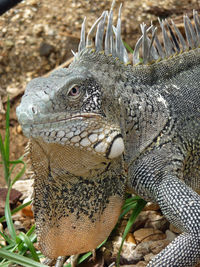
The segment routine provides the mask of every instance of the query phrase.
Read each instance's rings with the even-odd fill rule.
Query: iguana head
[[[75,55],[74,61],[68,69],[60,69],[54,72],[47,78],[38,78],[31,81],[28,85],[20,105],[17,109],[17,113],[18,119],[26,136],[32,139],[39,139],[43,142],[65,145],[74,147],[100,157],[101,158],[112,159],[121,155],[124,151],[124,144],[120,129],[118,114],[119,100],[114,90],[114,85],[118,78],[116,74],[120,72],[119,68],[116,72],[113,79],[114,67],[110,67],[108,54],[113,54],[112,41],[113,43],[112,28],[112,8],[108,16],[108,12],[103,12],[101,17],[95,23],[90,30],[85,41],[85,19],[82,26],[81,38],[78,51]],[[120,31],[120,15],[116,31],[118,31],[116,41],[119,50],[116,56],[120,56],[122,60],[127,61],[127,52],[121,40]],[[105,43],[105,55],[99,51],[103,49],[102,46],[105,22],[107,15],[108,17],[108,26]],[[92,39],[94,31],[97,26],[95,50],[93,50]],[[102,63],[99,60],[102,55]]]
[[[31,81],[27,87],[21,103],[17,110],[18,117],[19,121],[22,126],[24,134],[28,137],[34,139],[40,139],[48,143],[54,143],[77,148],[101,157],[112,159],[122,154],[124,150],[124,146],[119,127],[116,121],[104,107],[105,97],[110,99],[110,104],[114,98],[110,91],[104,93],[105,89],[99,81],[95,77],[92,72],[88,70],[85,66],[78,66],[78,60],[75,65],[68,69],[61,69],[55,72],[49,78],[38,78]]]

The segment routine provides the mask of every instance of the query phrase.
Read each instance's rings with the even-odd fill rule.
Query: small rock
[[[22,134],[22,129],[21,125],[18,125],[16,129],[16,131],[18,134]]]
[[[142,228],[138,230],[133,233],[134,236],[137,242],[149,241],[165,239],[166,237],[166,236],[162,231],[151,228]]]
[[[10,49],[14,46],[14,42],[11,40],[6,40],[4,43],[7,48]]]
[[[27,180],[19,180],[14,184],[13,188],[14,188],[22,193],[22,195],[21,199],[23,200],[28,198],[30,199],[31,194],[32,196],[33,190],[33,185],[34,181],[33,179],[29,179]],[[28,199],[26,202],[29,201]]]
[[[7,188],[0,188],[0,216],[3,216],[4,214],[4,210],[6,198],[8,190]],[[9,202],[12,208],[16,204],[22,195],[22,193],[14,189],[11,189],[10,198]]]
[[[38,4],[38,0],[29,0],[28,4],[31,5],[37,5]]]
[[[42,43],[40,46],[39,50],[40,56],[48,56],[53,52],[54,48],[55,47],[47,43]]]
[[[24,228],[21,221],[14,221],[14,225],[16,230],[19,230],[24,229]]]
[[[169,223],[165,217],[156,211],[148,211],[147,214],[147,219],[144,225],[144,228],[152,228],[157,229],[164,232],[169,227]]]
[[[13,16],[12,17],[10,20],[10,21],[15,22],[19,21],[20,17],[20,14],[19,13]]]
[[[7,87],[6,92],[7,90],[7,93],[15,95],[13,94],[18,94],[16,93],[20,90],[18,88],[12,87]]]
[[[134,260],[136,261],[140,261],[143,260],[144,256],[149,253],[151,252],[149,247],[152,241],[147,241],[149,242],[143,242],[137,245],[133,252],[133,256],[132,254]]]
[[[138,263],[134,265],[130,265],[130,266],[135,267],[145,267],[147,265],[146,262],[142,261],[139,261]]]
[[[165,231],[166,237],[166,239],[170,241],[170,242],[174,240],[177,236],[176,234],[169,230],[167,230]]]
[[[162,240],[159,240],[151,242],[150,246],[149,244],[149,249],[151,250],[153,254],[157,254],[163,249],[170,243],[170,241],[166,239]]]
[[[124,258],[129,261],[133,260],[137,260],[136,258],[138,255],[136,255],[135,251],[136,245],[130,242],[126,242],[126,240],[123,245],[121,253],[121,257]],[[118,253],[121,243],[122,239],[121,237],[117,237],[112,243],[113,247],[113,256],[116,257]],[[141,255],[139,255],[139,261],[141,259]]]
[[[130,242],[136,245],[136,241],[132,233],[128,233],[126,239],[127,242]]]
[[[28,217],[33,218],[33,215],[32,206],[30,205],[27,206],[22,209],[22,214]]]
[[[33,32],[36,36],[40,36],[44,30],[44,25],[42,24],[35,24],[33,27]]]

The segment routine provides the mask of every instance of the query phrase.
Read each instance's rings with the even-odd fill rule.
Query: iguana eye
[[[80,93],[80,88],[77,86],[75,86],[71,88],[68,94],[70,96],[75,97],[73,96],[78,96]]]

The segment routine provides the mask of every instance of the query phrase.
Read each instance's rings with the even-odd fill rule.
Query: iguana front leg
[[[193,266],[200,261],[200,196],[190,188],[183,182],[176,177],[171,171],[167,171],[169,165],[167,165],[166,160],[154,155],[149,155],[136,165],[132,167],[132,175],[131,182],[138,193],[147,199],[153,196],[152,200],[158,203],[163,213],[169,221],[183,231],[184,233],[178,237],[154,258],[147,266],[150,267],[164,267],[168,266],[173,267],[180,267]]]

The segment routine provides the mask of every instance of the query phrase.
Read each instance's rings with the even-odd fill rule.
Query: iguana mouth
[[[84,114],[77,114],[73,116],[65,118],[65,120],[58,119],[50,123],[33,125],[31,133],[31,137],[34,139],[42,138],[44,142],[49,143],[60,144],[66,146],[71,146],[85,150],[110,159],[120,156],[124,151],[124,144],[122,136],[119,127],[112,124],[104,120],[101,115],[93,113],[86,113]]]
[[[45,126],[50,124],[54,125],[54,123],[65,122],[66,122],[78,119],[82,120],[87,119],[94,119],[92,118],[98,119],[102,119],[102,115],[95,113],[87,113],[81,114],[82,113],[70,116],[67,117],[65,114],[63,114],[56,116],[54,114],[54,118],[46,118],[42,120],[37,122],[33,121],[33,123],[32,123],[29,121],[28,123],[22,124],[22,128],[29,126],[30,127],[31,125],[32,129],[35,127],[37,128],[39,126]]]

